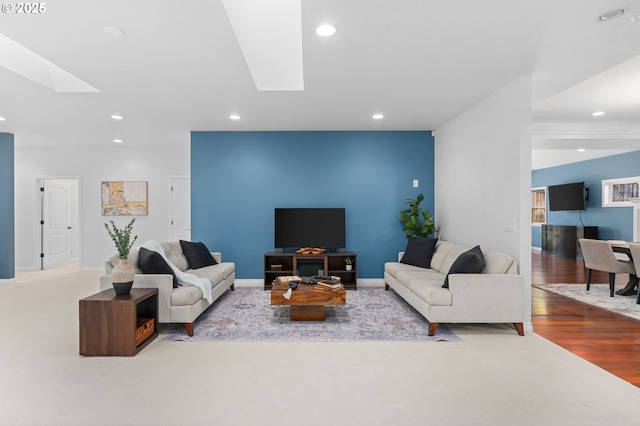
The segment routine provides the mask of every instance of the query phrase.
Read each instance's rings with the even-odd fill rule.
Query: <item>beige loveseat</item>
[[[518,333],[524,335],[523,323],[524,319],[525,290],[522,276],[518,275],[516,262],[507,254],[483,250],[485,266],[481,273],[457,274],[448,275],[449,288],[442,287],[449,270],[460,254],[471,248],[447,241],[438,241],[430,263],[430,268],[421,267],[400,263],[404,252],[399,253],[398,262],[386,262],[384,271],[385,289],[391,288],[402,297],[430,322],[429,335],[434,335],[439,323],[513,323]]]
[[[203,267],[198,269],[189,269],[189,265],[179,241],[160,243],[168,259],[181,271],[208,279],[211,284],[212,303],[208,302],[204,297],[201,289],[194,286],[180,286],[174,288],[173,274],[143,274],[138,265],[138,249],[131,249],[127,262],[135,268],[134,288],[157,288],[159,308],[158,319],[159,323],[183,323],[189,336],[193,336],[194,328],[194,321],[219,297],[228,289],[234,290],[235,274],[235,264],[231,262],[222,262],[220,252],[210,252],[217,264]],[[106,276],[102,276],[100,280],[100,290],[112,288],[110,272],[118,262],[118,257],[115,255],[105,262]]]

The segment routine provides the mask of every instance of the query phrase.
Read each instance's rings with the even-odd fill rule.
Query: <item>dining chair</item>
[[[615,256],[610,242],[601,240],[580,238],[579,243],[582,251],[585,267],[587,270],[587,277],[586,290],[590,290],[591,279],[593,270],[608,272],[609,278],[610,297],[614,297],[615,285],[615,278],[616,274],[624,273],[629,274],[635,274],[635,268],[633,262],[629,260],[626,261],[617,259]]]
[[[630,252],[630,256],[633,261],[635,268],[636,266],[636,271],[640,270],[640,243],[628,243],[629,248]],[[640,288],[638,288],[638,293],[637,297],[636,304],[640,304]]]

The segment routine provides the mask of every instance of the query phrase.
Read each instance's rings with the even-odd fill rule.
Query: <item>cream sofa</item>
[[[235,274],[235,264],[231,262],[221,262],[221,252],[210,252],[218,264],[195,269],[189,269],[189,265],[179,241],[173,242],[164,242],[160,244],[164,250],[167,258],[180,270],[207,279],[211,282],[212,294],[212,303],[210,303],[204,298],[201,290],[194,286],[180,286],[173,289],[173,275],[167,274],[143,274],[138,265],[138,249],[132,249],[127,260],[135,269],[134,288],[157,288],[159,308],[158,319],[159,323],[183,323],[189,336],[193,336],[194,328],[194,322],[210,305],[228,289],[234,290]],[[110,273],[113,268],[119,262],[118,257],[114,255],[104,263],[107,276],[102,276],[100,280],[100,290],[112,288]]]
[[[434,336],[439,323],[513,323],[518,333],[524,335],[525,290],[522,276],[518,275],[516,262],[507,254],[483,250],[485,265],[481,274],[450,274],[449,279],[449,289],[442,286],[449,270],[459,255],[471,248],[447,241],[438,241],[429,268],[408,265],[400,262],[404,252],[399,253],[398,262],[386,262],[384,271],[385,289],[391,288],[412,306],[430,322],[429,335]]]

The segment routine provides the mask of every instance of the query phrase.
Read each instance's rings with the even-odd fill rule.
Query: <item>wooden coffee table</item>
[[[330,290],[315,290],[313,285],[298,284],[297,288],[293,290],[291,296],[288,300],[283,296],[289,289],[288,283],[280,283],[274,282],[271,291],[271,305],[290,305],[290,319],[293,321],[324,321],[326,318],[326,306],[346,305],[346,292],[344,287],[336,291]]]

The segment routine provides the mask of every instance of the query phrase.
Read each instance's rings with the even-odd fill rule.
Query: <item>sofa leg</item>
[[[513,323],[517,331],[520,336],[524,336],[524,330],[523,323]]]
[[[438,327],[439,323],[429,323],[429,330],[428,335],[433,337]]]
[[[233,291],[235,290],[235,283],[234,283],[230,286],[230,290]]]
[[[194,323],[185,323],[184,326],[187,332],[189,337],[193,337],[194,333]]]
[[[390,286],[386,283],[385,284],[385,291],[389,290]]]

